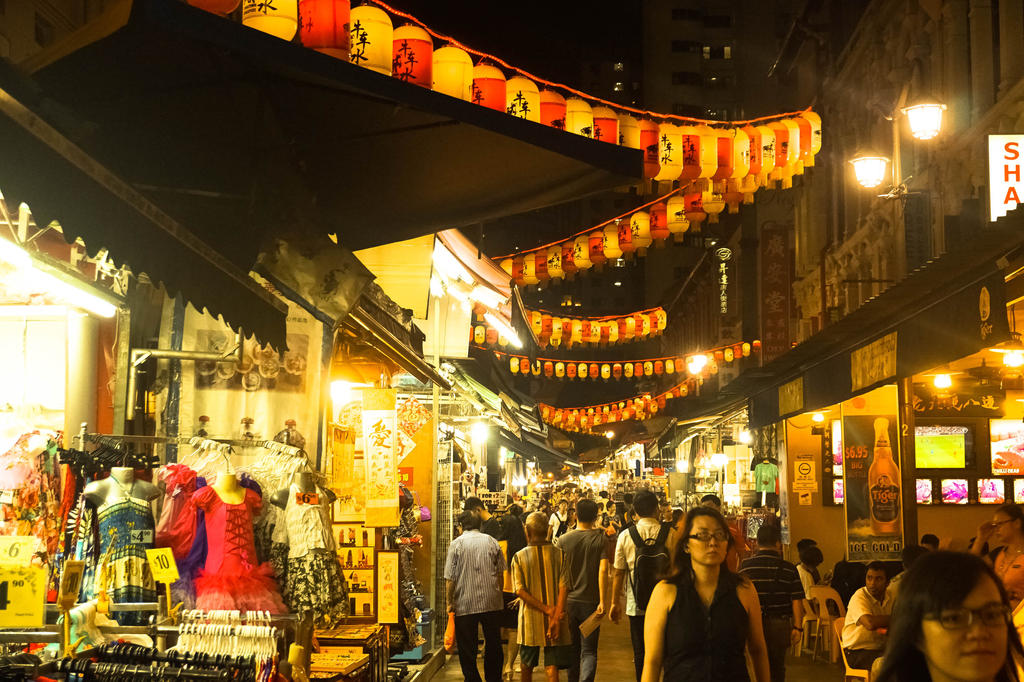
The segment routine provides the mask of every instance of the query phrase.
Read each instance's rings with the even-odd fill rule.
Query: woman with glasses
[[[706,680],[710,682],[749,682],[744,648],[749,649],[757,682],[770,682],[769,664],[763,632],[761,609],[757,593],[752,583],[742,576],[731,572],[724,563],[733,539],[725,520],[717,510],[707,507],[694,507],[686,516],[673,561],[675,573],[656,585],[646,611],[644,632],[645,654],[642,682],[658,682],[664,673],[664,680]]]
[[[986,543],[995,548],[987,557],[999,579],[1009,595],[1011,606],[1015,607],[1024,597],[1024,509],[1014,504],[1006,504],[996,509],[992,520],[981,525],[969,552],[981,557]]]
[[[990,565],[978,557],[969,554],[941,551],[929,553],[917,560],[902,581],[889,630],[889,641],[876,682],[952,682],[1019,682],[1020,677],[1016,662],[1024,652],[1019,638],[1011,623],[1008,597]]]

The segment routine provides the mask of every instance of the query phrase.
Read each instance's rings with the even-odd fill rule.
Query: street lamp
[[[862,151],[855,154],[850,162],[853,167],[857,181],[863,188],[872,189],[878,187],[884,180],[887,174],[887,167],[889,163],[889,158],[871,151]]]
[[[929,98],[925,98],[918,103],[901,109],[901,113],[907,117],[912,136],[920,140],[927,140],[936,137],[941,129],[942,117],[946,106]]]

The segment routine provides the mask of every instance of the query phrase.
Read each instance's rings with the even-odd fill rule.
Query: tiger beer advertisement
[[[895,386],[886,386],[843,403],[843,464],[848,554],[849,561],[899,560],[903,545],[898,442],[898,427]],[[891,396],[891,410],[888,404]]]

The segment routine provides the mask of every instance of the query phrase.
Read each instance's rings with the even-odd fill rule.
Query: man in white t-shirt
[[[873,661],[882,655],[886,642],[886,634],[880,630],[888,628],[892,611],[892,598],[887,593],[888,577],[883,563],[875,561],[868,564],[865,581],[865,586],[857,590],[852,596],[849,603],[842,633],[842,645],[846,651],[847,660],[852,668],[870,670]]]
[[[641,680],[645,655],[644,638],[644,627],[645,611],[637,606],[630,584],[636,558],[636,546],[627,526],[618,536],[614,556],[614,568],[610,617],[614,623],[618,623],[622,614],[621,598],[624,590],[626,597],[625,610],[630,622],[630,633],[633,646],[636,677],[637,682]],[[659,505],[657,497],[649,491],[641,490],[634,496],[633,508],[638,517],[635,525],[640,538],[645,541],[658,537],[662,525],[658,520]]]

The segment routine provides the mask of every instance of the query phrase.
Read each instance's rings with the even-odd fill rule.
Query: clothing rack
[[[228,680],[232,675],[226,670],[175,667],[167,663],[154,663],[148,666],[142,665],[130,665],[106,662],[97,662],[86,659],[66,659],[57,662],[56,671],[69,675],[76,675],[78,679],[94,679],[98,676],[109,676],[119,679],[132,678],[158,680]]]

